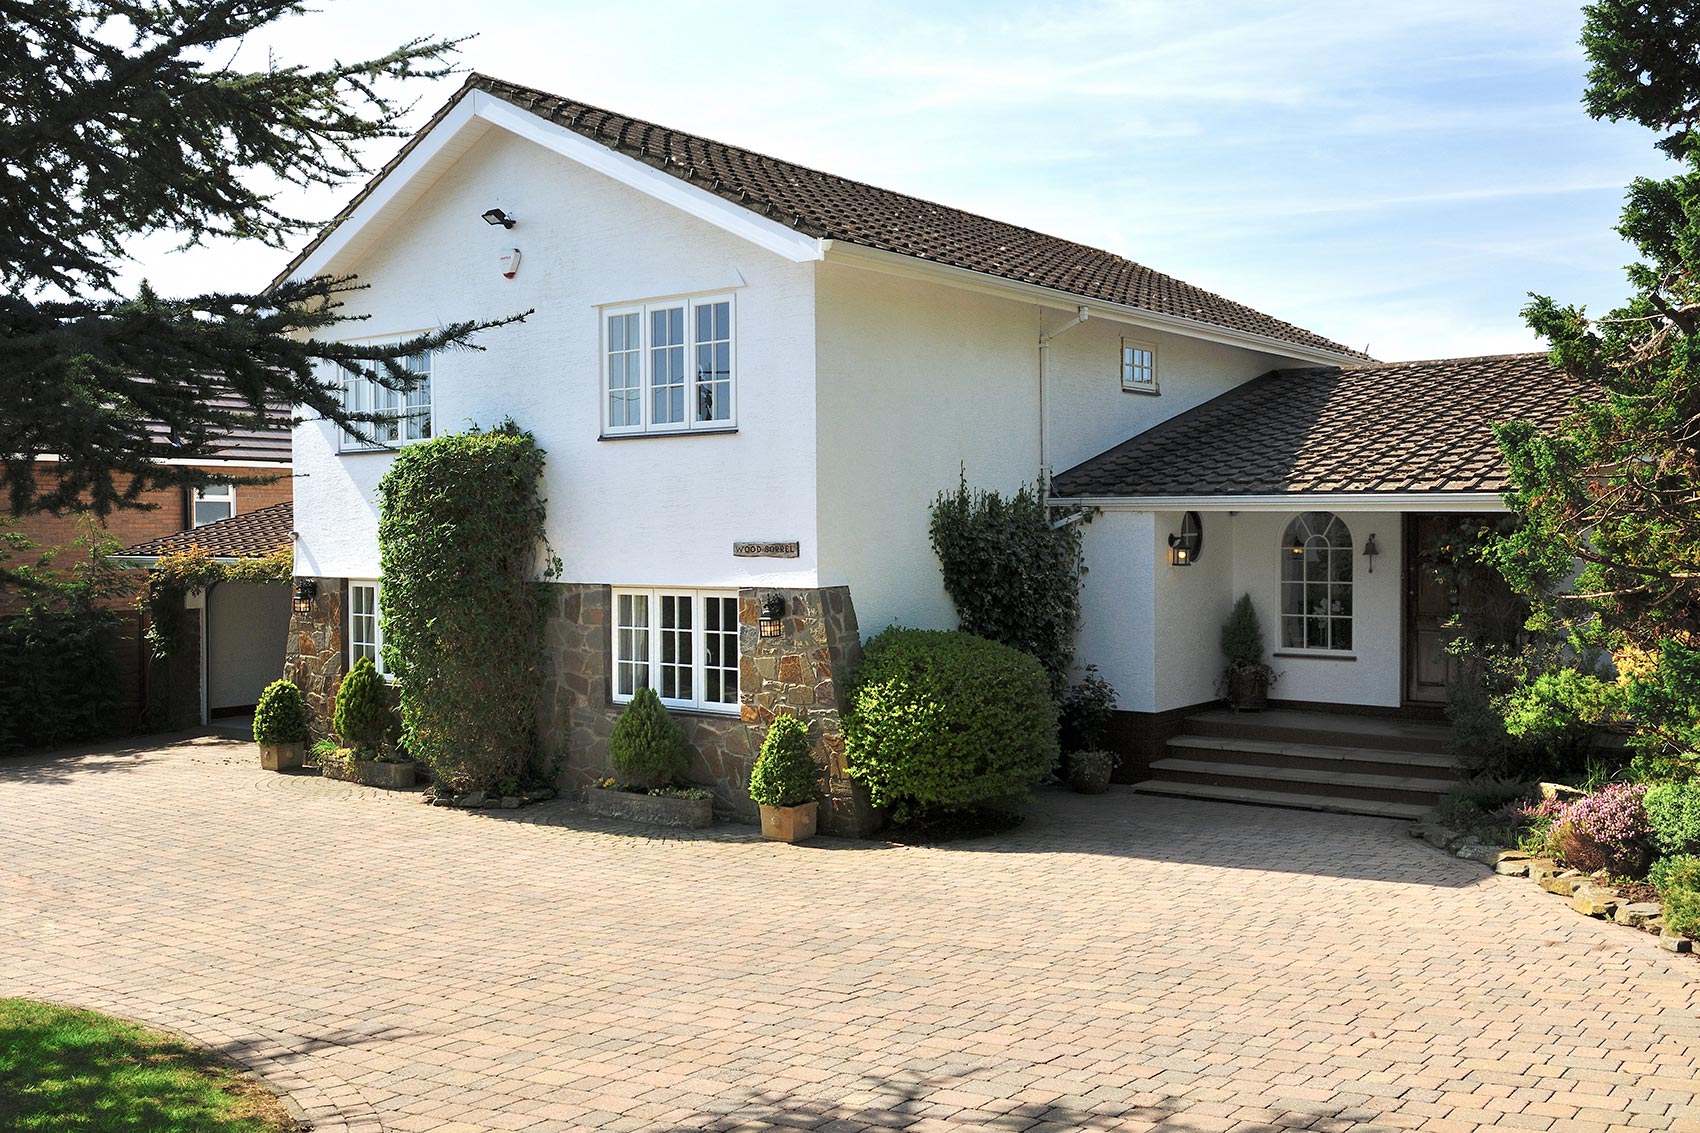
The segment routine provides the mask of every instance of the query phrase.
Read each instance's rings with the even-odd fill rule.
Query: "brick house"
[[[1282,794],[1303,804],[1400,814],[1433,785],[1436,703],[1444,697],[1444,634],[1418,548],[1431,517],[1501,511],[1504,479],[1489,424],[1513,416],[1555,419],[1574,391],[1537,355],[1382,365],[1349,347],[1113,254],[476,74],[286,269],[284,277],[355,272],[368,287],[347,300],[374,338],[403,339],[440,320],[536,313],[485,338],[486,350],[415,359],[424,382],[407,401],[359,381],[345,391],[355,407],[393,412],[388,446],[373,448],[316,419],[297,426],[296,574],[318,588],[311,613],[297,617],[289,668],[322,703],[353,656],[383,657],[374,489],[394,449],[445,429],[513,417],[547,450],[548,535],[566,565],[551,606],[543,744],[564,761],[564,785],[581,784],[605,768],[607,732],[636,687],[652,685],[685,723],[698,755],[693,774],[731,811],[748,811],[748,761],[773,713],[786,708],[809,719],[829,786],[825,826],[852,832],[867,822],[846,774],[837,712],[863,637],[888,625],[955,626],[927,534],[930,501],[958,480],[1007,492],[1037,481],[1064,514],[1089,509],[1079,662],[1096,664],[1121,694],[1116,738],[1126,776],[1168,792]],[[1313,737],[1213,735],[1218,626],[1239,594],[1251,593],[1271,640],[1292,729]],[[783,610],[778,638],[757,632],[768,608]]]

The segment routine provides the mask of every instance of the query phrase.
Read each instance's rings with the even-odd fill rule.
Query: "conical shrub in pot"
[[[647,788],[667,786],[683,779],[689,769],[690,751],[683,729],[671,716],[653,688],[640,688],[613,727],[609,742],[611,764],[622,784]]]
[[[765,738],[751,773],[749,794],[760,807],[764,837],[795,843],[813,835],[818,821],[819,771],[813,756],[807,725],[794,715],[786,714],[776,717]]]
[[[333,720],[334,729],[346,744],[362,753],[361,758],[374,759],[393,730],[395,722],[387,685],[370,658],[361,657],[344,678],[338,690]]]
[[[1276,672],[1263,660],[1265,645],[1259,617],[1249,594],[1241,594],[1222,629],[1220,644],[1226,663],[1223,679],[1227,698],[1235,710],[1260,710],[1267,706],[1269,689],[1276,680]]]

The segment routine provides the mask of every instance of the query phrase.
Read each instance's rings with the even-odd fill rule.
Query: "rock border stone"
[[[516,795],[503,795],[482,791],[465,792],[454,796],[433,787],[424,794],[423,801],[434,806],[467,809],[512,809],[557,798],[558,792],[552,788],[539,788],[523,791]]]
[[[1409,834],[1455,857],[1478,862],[1501,876],[1526,877],[1543,890],[1566,898],[1574,911],[1586,916],[1641,930],[1657,937],[1660,947],[1674,953],[1694,953],[1694,940],[1673,932],[1666,927],[1659,902],[1629,902],[1614,891],[1604,870],[1592,875],[1519,850],[1490,846],[1473,841],[1467,835],[1437,823],[1417,822],[1410,827]]]

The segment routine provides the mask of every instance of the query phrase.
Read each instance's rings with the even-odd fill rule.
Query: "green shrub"
[[[1114,753],[1101,750],[1087,750],[1070,753],[1068,775],[1071,786],[1077,791],[1091,794],[1102,793],[1108,789],[1116,760]]]
[[[1688,857],[1662,872],[1660,891],[1666,928],[1673,932],[1692,937],[1700,937],[1700,857]]]
[[[512,793],[524,782],[546,780],[550,773],[536,762],[536,722],[544,678],[544,588],[538,583],[559,569],[545,547],[545,507],[538,490],[545,456],[532,437],[508,422],[491,431],[443,436],[401,449],[381,481],[378,535],[382,577],[380,603],[386,666],[397,682],[404,747],[452,792],[482,790]]]
[[[304,742],[308,737],[308,716],[302,692],[292,681],[281,679],[270,684],[263,691],[256,705],[253,724],[253,735],[257,743],[266,745]]]
[[[1593,674],[1566,667],[1540,673],[1510,694],[1505,713],[1505,727],[1510,735],[1528,740],[1554,753],[1585,756],[1591,748],[1595,729],[1616,717],[1622,699],[1619,687]]]
[[[1680,854],[1660,859],[1648,870],[1647,882],[1662,893],[1666,889],[1672,874],[1692,868],[1700,868],[1700,854]]]
[[[651,788],[668,786],[682,778],[689,769],[690,751],[683,729],[672,717],[652,688],[644,687],[639,689],[613,727],[609,742],[611,764],[623,784]]]
[[[955,492],[941,492],[932,505],[929,534],[941,568],[944,586],[956,609],[961,630],[1013,647],[1038,659],[1046,671],[1052,698],[1061,698],[1072,658],[1080,614],[1080,578],[1084,572],[1079,524],[1053,527],[1051,511],[1037,490],[1025,484],[1008,499],[996,492],[970,490],[963,475]]]
[[[374,758],[394,728],[395,722],[387,685],[370,658],[360,657],[341,683],[336,698],[333,720],[334,730],[346,743],[364,753],[364,758]]]
[[[1074,752],[1100,749],[1114,712],[1117,700],[1114,688],[1100,676],[1096,665],[1087,665],[1083,678],[1068,689],[1059,707],[1059,736],[1063,752]]]
[[[1435,807],[1435,818],[1443,824],[1492,844],[1510,845],[1518,842],[1529,824],[1522,805],[1531,802],[1539,795],[1534,783],[1490,777],[1482,777],[1454,784]]]
[[[1598,761],[1594,741],[1597,727],[1611,717],[1618,698],[1610,685],[1565,663],[1562,649],[1550,641],[1507,646],[1461,639],[1448,648],[1456,660],[1449,683],[1448,715],[1455,730],[1449,747],[1461,767],[1472,773],[1512,779],[1574,781]],[[1620,765],[1614,763],[1605,770],[1615,772]]]
[[[1015,649],[965,633],[890,627],[868,642],[852,687],[844,728],[851,775],[867,787],[875,805],[893,805],[895,821],[922,817],[927,809],[968,810],[1006,806],[1018,800],[1049,773],[1058,756],[1056,715],[1046,671],[1035,659]]]
[[[1666,855],[1700,854],[1700,780],[1664,782],[1649,786],[1643,801],[1653,832],[1654,841],[1660,853]]]
[[[1259,618],[1249,593],[1240,595],[1221,630],[1220,649],[1230,668],[1244,668],[1264,664],[1265,642]]]
[[[751,772],[749,792],[751,798],[756,804],[774,807],[798,806],[818,798],[818,769],[813,757],[806,723],[792,715],[786,714],[777,717],[767,733]]]

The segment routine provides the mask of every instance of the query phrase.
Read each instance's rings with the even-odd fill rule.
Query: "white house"
[[[1215,693],[1217,629],[1237,593],[1252,593],[1269,634],[1286,701],[1395,714],[1440,696],[1414,590],[1411,547],[1424,515],[1499,510],[1503,479],[1487,424],[1509,416],[1554,417],[1568,392],[1539,356],[1378,365],[1354,350],[1111,254],[476,74],[283,274],[357,274],[370,288],[347,297],[364,335],[398,339],[452,320],[536,313],[483,339],[485,349],[416,359],[430,381],[404,403],[372,387],[349,390],[356,402],[394,408],[393,445],[511,416],[547,449],[548,537],[566,566],[550,620],[551,683],[540,739],[578,782],[605,768],[607,729],[634,688],[648,682],[686,719],[700,755],[697,777],[739,808],[755,734],[780,706],[809,714],[831,773],[830,825],[858,825],[837,733],[837,700],[862,638],[888,625],[955,626],[927,535],[929,503],[965,469],[971,485],[1006,490],[1054,476],[1055,504],[1099,509],[1086,531],[1085,625],[1079,653],[1119,689],[1129,766],[1144,767]],[[379,650],[375,485],[392,457],[320,421],[296,428],[296,575],[318,587],[311,614],[299,614],[291,671],[322,705],[351,657]],[[1201,528],[1195,565],[1172,566],[1168,537]],[[756,628],[771,598],[784,605],[778,638]]]

